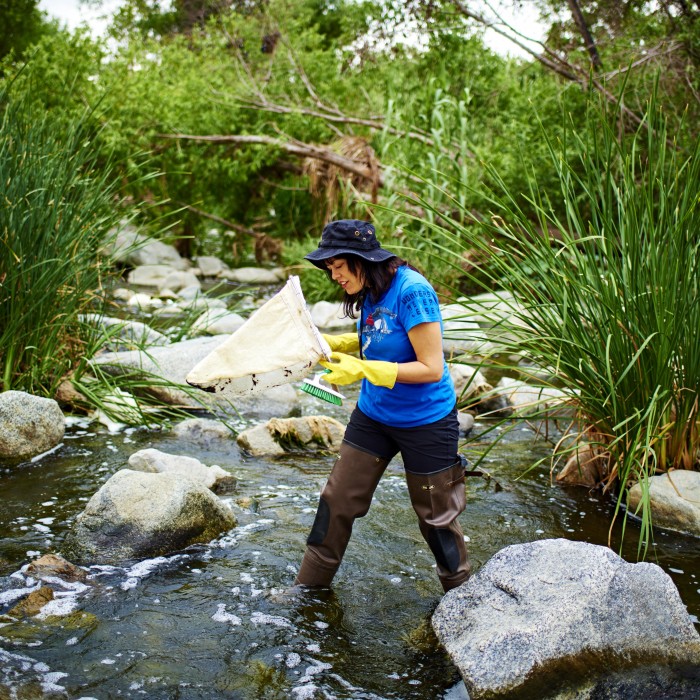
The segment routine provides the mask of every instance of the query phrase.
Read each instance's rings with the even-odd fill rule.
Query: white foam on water
[[[301,662],[301,656],[295,652],[290,652],[285,660],[285,664],[289,669],[294,668],[298,666]]]
[[[26,596],[32,592],[38,590],[41,585],[40,583],[33,587],[20,589],[11,589],[0,593],[0,605],[6,605]]]
[[[315,621],[314,624],[318,629],[325,629],[329,627],[329,624],[325,622],[321,621]]]
[[[79,607],[78,603],[74,595],[56,598],[55,598],[44,605],[36,616],[37,619],[42,620],[52,616],[65,616],[71,613]]]
[[[27,656],[20,654],[8,652],[0,647],[0,676],[4,676],[6,680],[11,682],[12,678],[20,671],[22,680],[27,680],[29,674],[33,673],[45,693],[66,693],[66,689],[57,683],[61,678],[66,677],[68,673],[57,671],[51,671],[50,667],[43,662],[38,662]]]
[[[66,646],[71,646],[76,645],[79,641],[80,640],[76,637],[72,637],[66,641]]]
[[[305,670],[305,674],[300,680],[301,683],[308,683],[312,680],[314,676],[328,670],[332,669],[332,665],[324,662],[314,661],[314,665],[308,666]]]
[[[312,683],[298,687],[296,687],[291,689],[292,694],[296,700],[313,700],[318,696],[316,695],[317,687]]]
[[[217,622],[222,622],[230,624],[236,626],[241,624],[241,618],[234,614],[226,612],[226,604],[217,604],[217,611],[213,614],[211,619]]]
[[[155,570],[164,565],[171,564],[186,558],[185,555],[175,555],[171,557],[158,557],[144,560],[135,564],[126,571],[126,580],[120,584],[121,589],[126,591],[135,588],[142,580],[150,575]]]
[[[292,627],[291,623],[286,619],[280,616],[271,615],[260,612],[254,612],[251,617],[251,622],[256,625],[272,625],[280,627],[288,628]]]
[[[65,591],[69,591],[77,594],[84,592],[90,588],[89,586],[79,581],[67,581],[55,576],[44,576],[42,578],[43,582],[59,588],[63,588]],[[59,595],[66,595],[66,593],[59,592]]]
[[[265,529],[270,525],[275,524],[274,520],[268,518],[264,518],[241,527],[237,527],[221,537],[212,545],[219,548],[224,549],[232,547],[238,544],[241,539],[246,536]]]
[[[54,692],[64,692],[65,688],[57,683],[61,678],[68,676],[68,674],[63,672],[49,672],[44,675],[41,681],[42,690],[47,693]]]

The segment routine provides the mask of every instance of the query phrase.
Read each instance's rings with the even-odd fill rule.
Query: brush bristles
[[[304,392],[330,403],[341,406],[345,397],[341,394],[329,388],[325,388],[319,384],[319,377],[316,377],[314,380],[304,379],[300,387]]]

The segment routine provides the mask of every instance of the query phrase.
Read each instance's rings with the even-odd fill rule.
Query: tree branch
[[[288,141],[260,135],[208,135],[168,134],[159,134],[159,138],[197,141],[218,144],[263,145],[276,147],[283,151],[302,158],[312,158],[335,165],[341,169],[372,181],[377,177],[377,185],[382,187],[383,183],[381,172],[377,174],[369,167],[326,148],[293,140]]]
[[[602,68],[602,62],[594,40],[590,32],[580,7],[578,0],[567,0],[570,9],[574,20],[584,41],[587,52],[588,51],[591,63],[596,70]]]
[[[541,55],[514,37],[523,36],[499,17],[500,22],[507,30],[478,13],[471,11],[459,0],[450,0],[455,8],[463,15],[480,23],[496,32],[521,48],[541,64],[567,79],[578,84],[585,89],[591,86],[601,94],[609,102],[618,106],[623,115],[629,119],[636,127],[642,125],[648,129],[648,123],[637,114],[620,102],[616,96],[606,88],[601,80],[591,78],[588,72],[556,55],[540,42],[528,39],[542,46],[544,53]]]
[[[216,222],[239,233],[242,233],[254,237],[256,237],[260,234],[254,230],[235,223],[213,214],[206,212],[195,207],[181,202],[177,202],[178,205],[198,215]]]

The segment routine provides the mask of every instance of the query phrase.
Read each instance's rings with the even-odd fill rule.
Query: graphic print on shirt
[[[388,320],[392,320],[396,318],[396,314],[385,307],[376,307],[372,313],[366,318],[361,332],[363,340],[362,353],[366,352],[367,348],[374,342],[381,342],[383,336],[390,334],[392,332],[389,327]]]
[[[407,292],[401,299],[401,303],[405,305],[411,318],[415,321],[432,318],[435,314],[439,314],[439,308],[436,296],[430,289],[417,289]]]

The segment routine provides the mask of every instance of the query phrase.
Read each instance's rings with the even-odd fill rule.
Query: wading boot
[[[457,518],[466,508],[465,477],[465,464],[461,457],[459,462],[439,472],[427,475],[405,472],[409,493],[413,507],[418,517],[420,530],[436,559],[438,576],[445,592],[464,583],[470,577],[470,566],[462,529]]]
[[[307,548],[294,584],[306,586],[329,586],[341,562],[350,538],[355,519],[364,516],[368,512],[375,489],[389,461],[342,443],[339,456],[321,493],[317,513],[307,543]]]

